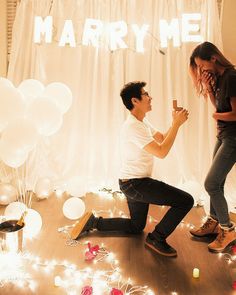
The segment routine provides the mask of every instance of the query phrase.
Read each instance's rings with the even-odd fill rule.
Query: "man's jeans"
[[[152,233],[155,238],[159,240],[166,239],[174,230],[188,212],[189,212],[193,205],[194,201],[191,195],[186,192],[157,180],[150,178],[142,178],[140,179],[131,179],[125,182],[119,181],[120,189],[126,196],[130,213],[130,219],[124,218],[99,218],[97,229],[103,231],[121,231],[131,233],[138,233],[142,232],[145,226],[149,207],[149,204],[162,205],[170,206],[170,207],[160,222],[156,226]]]
[[[230,222],[227,202],[224,195],[224,186],[227,174],[228,174],[236,161],[236,137],[227,137],[229,138],[219,139],[218,137],[215,147],[213,155],[213,160],[212,164],[205,181],[205,188],[210,196],[210,214],[214,219],[218,220],[220,224],[224,226],[229,226]]]

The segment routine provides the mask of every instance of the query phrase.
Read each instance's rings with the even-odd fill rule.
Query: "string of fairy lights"
[[[27,252],[17,253],[0,253],[0,288],[10,282],[14,283],[20,288],[28,288],[32,291],[36,291],[37,283],[33,278],[31,273],[27,273],[26,271],[30,266],[32,270],[40,271],[41,270],[47,273],[57,272],[54,269],[63,268],[64,270],[61,274],[54,277],[54,287],[63,288],[66,294],[71,295],[77,295],[79,289],[82,294],[112,294],[110,295],[119,294],[139,294],[154,295],[153,291],[146,286],[133,286],[131,278],[124,279],[121,274],[118,260],[116,258],[114,253],[108,251],[103,247],[90,247],[90,248],[85,252],[85,257],[87,261],[93,259],[93,263],[96,264],[103,261],[109,264],[110,268],[109,270],[95,270],[90,267],[80,269],[74,264],[72,264],[67,261],[48,260],[44,260],[39,257]],[[93,254],[92,258],[86,254],[87,253]]]
[[[42,271],[47,274],[57,273],[54,278],[53,285],[64,290],[65,294],[71,295],[82,294],[95,294],[99,295],[102,294],[118,295],[139,294],[152,295],[155,293],[147,286],[134,285],[131,278],[123,278],[119,264],[119,263],[114,253],[107,250],[103,244],[101,246],[95,245],[93,247],[89,241],[83,242],[76,241],[71,239],[69,233],[70,228],[75,225],[59,228],[58,231],[67,234],[67,240],[66,245],[73,246],[86,246],[85,257],[85,261],[89,261],[95,264],[102,263],[106,263],[106,266],[102,265],[107,270],[99,270],[88,267],[80,269],[74,264],[67,262],[69,261],[49,260],[45,260],[28,252],[12,253],[14,252],[0,252],[0,288],[6,286],[9,282],[14,283],[17,287],[31,290],[35,293],[39,284],[34,278],[33,271]],[[58,274],[58,269],[62,269],[61,268],[65,269]],[[1,220],[5,220],[3,216]]]
[[[65,294],[70,295],[77,295],[75,294],[88,295],[92,294],[99,295],[126,295],[137,294],[154,295],[155,293],[147,286],[135,285],[131,278],[126,278],[122,276],[122,272],[119,266],[119,262],[115,254],[107,250],[104,244],[93,246],[90,241],[80,241],[71,239],[70,234],[71,230],[76,223],[58,228],[58,232],[66,235],[66,246],[73,246],[85,247],[84,256],[84,260],[90,263],[90,267],[86,267],[81,269],[76,265],[65,260],[61,261],[55,259],[49,260],[45,260],[28,252],[14,253],[0,252],[0,289],[10,282],[21,288],[29,288],[32,292],[36,292],[39,282],[34,278],[33,271],[41,271],[47,274],[55,273],[52,285],[63,290]],[[96,217],[102,214],[108,215],[109,217],[118,216],[125,218],[128,216],[123,211],[113,206],[112,210],[106,210],[92,211]],[[219,253],[218,257],[225,260],[230,265],[236,266],[236,245],[232,247],[232,254],[228,253]],[[118,191],[114,192],[111,190],[102,189],[98,195],[110,197],[114,199],[119,198],[122,200],[126,198]],[[186,227],[189,229],[193,227],[193,224],[187,223],[183,220],[178,227]],[[148,223],[158,223],[157,219],[148,214]],[[232,288],[236,290],[236,281],[233,281]],[[172,290],[171,295],[178,295],[178,292]],[[0,215],[0,221],[4,221],[5,217]],[[98,269],[98,265],[101,266],[102,270]],[[97,265],[94,269],[92,265]],[[204,222],[206,217],[201,220]],[[160,207],[165,209],[165,206]]]

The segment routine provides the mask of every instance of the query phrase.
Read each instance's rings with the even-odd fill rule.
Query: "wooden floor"
[[[166,258],[158,255],[143,246],[146,234],[154,228],[155,222],[148,223],[143,234],[138,236],[124,236],[113,234],[92,233],[82,239],[81,242],[88,240],[94,245],[104,243],[106,249],[114,253],[119,262],[123,277],[132,279],[132,285],[148,286],[157,295],[236,295],[232,287],[233,281],[236,281],[236,262],[228,264],[225,257],[221,258],[216,254],[209,253],[207,249],[208,240],[198,241],[190,238],[188,223],[199,225],[204,214],[203,208],[193,208],[185,219],[183,224],[178,227],[168,240],[171,245],[178,250],[178,258]],[[89,266],[93,271],[109,267],[105,262],[95,264],[84,261],[85,245],[80,244],[73,247],[66,245],[67,235],[58,232],[58,228],[74,223],[70,220],[65,218],[62,211],[63,202],[69,197],[64,194],[60,199],[53,195],[48,199],[40,201],[34,200],[32,208],[37,210],[41,215],[43,220],[43,227],[37,238],[31,241],[27,240],[23,249],[39,257],[43,262],[54,259],[59,263],[65,260],[76,265],[79,270]],[[17,285],[17,280],[0,285],[0,295],[38,294],[42,295],[63,294],[81,294],[81,286],[75,287],[74,281],[69,283],[74,286],[67,286],[67,290],[75,290],[75,292],[67,293],[64,287],[54,287],[54,280],[55,276],[65,277],[63,266],[57,266],[47,272],[46,267],[42,265],[35,269],[30,265],[26,265],[25,270],[32,278],[35,283],[35,290],[31,291],[30,286],[26,284],[21,287]],[[107,210],[117,208],[117,212],[121,210],[127,213],[127,209],[125,201],[105,199],[93,194],[87,194],[84,199],[87,210]],[[149,215],[159,220],[167,209],[151,205]],[[200,272],[200,278],[195,280],[192,276],[193,268],[198,268]],[[5,211],[3,205],[0,209],[0,215]],[[73,279],[73,271],[68,277]],[[144,294],[140,292],[134,294]]]

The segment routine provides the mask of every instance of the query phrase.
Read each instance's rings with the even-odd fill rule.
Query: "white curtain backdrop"
[[[89,192],[95,186],[116,188],[119,169],[119,148],[118,143],[120,126],[126,117],[127,113],[119,96],[120,89],[126,83],[133,80],[143,80],[147,82],[147,88],[153,99],[153,110],[148,116],[151,122],[161,131],[165,132],[171,123],[172,98],[178,99],[178,104],[188,109],[190,113],[189,120],[180,131],[174,147],[165,160],[156,159],[153,176],[174,185],[182,186],[190,181],[199,183],[199,188],[193,192],[195,198],[199,199],[204,193],[203,182],[211,162],[212,152],[215,140],[215,123],[211,115],[213,110],[209,102],[196,96],[188,72],[189,57],[196,43],[182,43],[180,47],[174,47],[171,39],[166,49],[161,49],[158,36],[160,18],[170,21],[173,17],[181,19],[182,13],[202,13],[200,32],[204,39],[212,42],[222,49],[220,25],[217,0],[70,0],[21,0],[14,23],[13,40],[8,76],[16,85],[26,78],[38,79],[46,85],[55,81],[67,84],[72,90],[74,99],[71,109],[65,114],[63,126],[60,131],[48,140],[46,147],[45,160],[40,170],[40,176],[50,176],[60,184],[72,178]],[[123,20],[128,24],[128,32],[124,40],[130,48],[111,51],[104,46],[98,48],[82,45],[83,28],[86,18],[93,18],[108,22]],[[34,44],[33,39],[34,19],[36,15],[44,17],[52,14],[54,31],[52,44]],[[76,40],[76,47],[59,47],[58,45],[65,19],[71,19],[73,22]],[[144,42],[145,53],[135,52],[135,39],[130,25],[136,23],[140,26],[148,23],[150,27]],[[229,203],[233,204],[233,198],[231,194]],[[232,180],[230,188],[235,190]]]

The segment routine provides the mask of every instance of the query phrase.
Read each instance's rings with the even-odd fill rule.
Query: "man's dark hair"
[[[132,98],[136,98],[140,100],[141,100],[141,89],[146,86],[146,82],[140,81],[136,81],[125,84],[120,93],[123,103],[128,110],[132,110],[134,106],[131,100]]]

